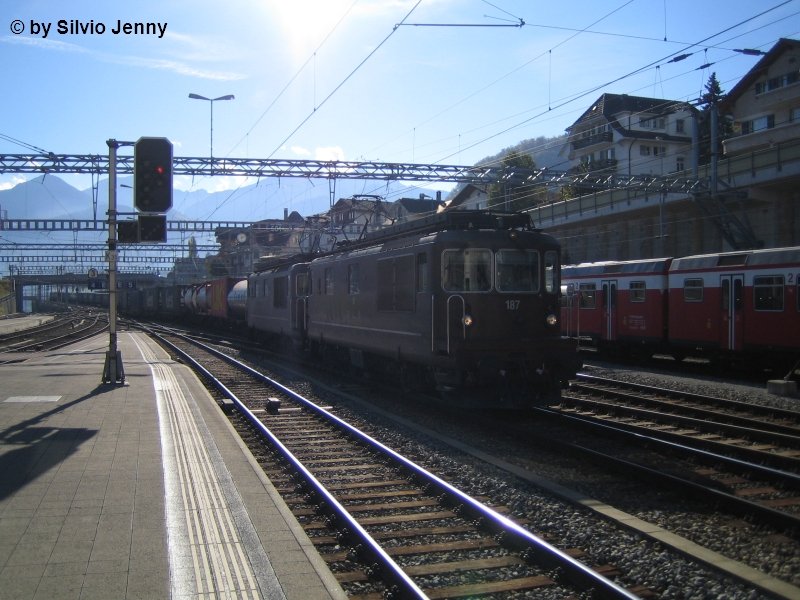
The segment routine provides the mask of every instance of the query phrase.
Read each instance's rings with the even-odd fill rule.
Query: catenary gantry
[[[577,185],[599,189],[620,188],[677,193],[701,193],[707,189],[707,182],[695,178],[645,175],[626,175],[602,173],[572,173],[551,169],[527,169],[497,165],[477,165],[473,166],[406,163],[270,159],[190,157],[173,157],[173,174],[197,176],[228,176],[313,178],[322,179],[367,179],[389,181],[417,181],[458,183],[480,185],[503,183],[514,186],[525,185]],[[12,173],[58,174],[62,173],[103,175],[108,172],[108,157],[100,155],[51,154],[0,154],[0,173]],[[132,156],[116,156],[117,174],[133,174],[134,162]]]

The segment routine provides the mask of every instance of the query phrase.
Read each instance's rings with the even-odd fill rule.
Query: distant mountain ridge
[[[326,211],[330,204],[330,189],[326,180],[313,181],[305,178],[285,178],[266,183],[262,181],[233,190],[212,192],[202,189],[189,191],[175,190],[169,218],[175,220],[252,221],[283,218],[284,209],[295,210],[305,217]],[[26,181],[6,190],[0,190],[0,208],[8,219],[105,219],[108,205],[108,179],[101,180],[96,188],[97,206],[95,215],[92,189],[79,190],[55,175],[49,174]],[[435,198],[436,190],[408,186],[398,182],[382,182],[355,180],[336,181],[335,199],[366,193],[384,195],[389,202],[404,197],[418,197],[422,193]],[[132,177],[118,178],[117,211],[121,213],[133,213]]]

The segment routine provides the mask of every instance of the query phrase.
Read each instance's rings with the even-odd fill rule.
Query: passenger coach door
[[[743,274],[727,274],[721,276],[720,285],[721,305],[720,334],[721,338],[720,345],[723,350],[740,351],[743,346]]]
[[[616,297],[617,293],[617,280],[603,280],[601,283],[602,286],[603,298],[601,334],[605,340],[614,341],[617,339],[617,326],[616,307],[617,301]]]

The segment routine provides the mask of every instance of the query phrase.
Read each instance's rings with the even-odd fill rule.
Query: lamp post
[[[231,94],[215,98],[208,98],[191,92],[188,97],[191,99],[204,100],[209,102],[210,106],[210,158],[213,159],[213,103],[217,101],[232,100],[235,98],[233,94]]]

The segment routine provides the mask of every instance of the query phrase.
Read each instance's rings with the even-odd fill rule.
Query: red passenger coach
[[[666,340],[667,322],[667,276],[671,258],[647,260],[598,262],[567,266],[562,267],[562,282],[565,296],[562,303],[562,333],[569,336],[591,340],[592,344],[620,349],[630,349],[635,347],[660,348]]]
[[[674,260],[669,272],[670,310],[669,341],[675,347],[684,349],[687,354],[697,350],[726,355],[740,353],[770,359],[779,355],[797,356],[800,351],[800,247],[748,251],[686,257]]]

